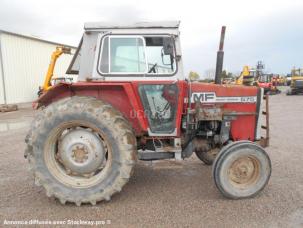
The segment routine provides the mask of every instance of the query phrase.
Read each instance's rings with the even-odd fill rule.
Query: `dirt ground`
[[[34,113],[30,108],[24,108],[12,113],[0,113],[0,226],[9,222],[16,221],[34,223],[46,221],[58,221],[67,224],[83,224],[90,221],[99,221],[103,224],[109,224],[114,227],[170,227],[175,226],[202,227],[303,227],[303,173],[302,169],[303,161],[303,96],[286,96],[284,93],[270,97],[270,116],[271,138],[270,146],[267,150],[271,158],[273,167],[272,176],[268,185],[261,194],[252,199],[234,201],[223,198],[217,190],[211,176],[211,167],[205,166],[195,157],[182,162],[164,161],[155,163],[147,162],[141,162],[136,166],[135,173],[131,180],[123,189],[121,193],[114,196],[110,202],[102,202],[95,206],[87,205],[78,207],[73,204],[61,205],[56,199],[47,197],[43,188],[35,186],[33,177],[29,171],[27,162],[23,157],[25,145],[24,138]]]

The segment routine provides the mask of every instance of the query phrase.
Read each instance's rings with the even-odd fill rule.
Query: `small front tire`
[[[213,175],[215,183],[219,191],[226,197],[232,199],[250,198],[258,194],[268,183],[271,173],[271,163],[267,154],[263,148],[256,144],[251,142],[241,142],[241,141],[221,150],[216,159],[213,166]]]

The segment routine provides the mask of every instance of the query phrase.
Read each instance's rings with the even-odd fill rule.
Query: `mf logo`
[[[257,101],[257,97],[255,96],[225,96],[227,97],[219,96],[217,97],[215,92],[199,92],[201,93],[196,92],[198,93],[193,93],[191,97],[191,101],[197,103],[197,102],[204,103],[256,103]]]
[[[201,93],[193,93],[191,99],[194,102],[215,102],[216,100],[216,94],[213,92],[205,92]]]

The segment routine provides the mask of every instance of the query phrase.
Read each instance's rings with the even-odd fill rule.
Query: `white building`
[[[66,46],[72,48],[72,53],[76,52],[74,47],[37,38],[0,30],[0,104],[10,104],[30,102],[36,99],[39,86],[43,84],[50,60],[52,52],[55,50],[56,46]],[[55,69],[54,76],[60,77],[64,77],[67,69],[72,58],[72,55],[63,55],[57,60],[57,63]],[[66,77],[71,77],[70,75]]]

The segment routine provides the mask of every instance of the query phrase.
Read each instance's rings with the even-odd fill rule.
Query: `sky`
[[[148,21],[180,20],[181,42],[185,72],[196,71],[202,76],[208,71],[215,68],[220,32],[222,24],[226,26],[225,44],[224,69],[230,72],[239,73],[244,65],[255,66],[258,61],[263,61],[265,65],[265,71],[269,73],[277,73],[284,74],[289,73],[292,67],[303,67],[303,0],[297,0],[280,1],[276,0],[224,0],[213,0],[209,1],[199,0],[174,0],[154,0],[150,1],[140,0],[112,0],[108,1],[102,0],[53,0],[49,1],[37,0],[0,0],[0,29],[37,37],[44,39],[76,46],[82,36],[84,23],[94,21],[123,22]]]

